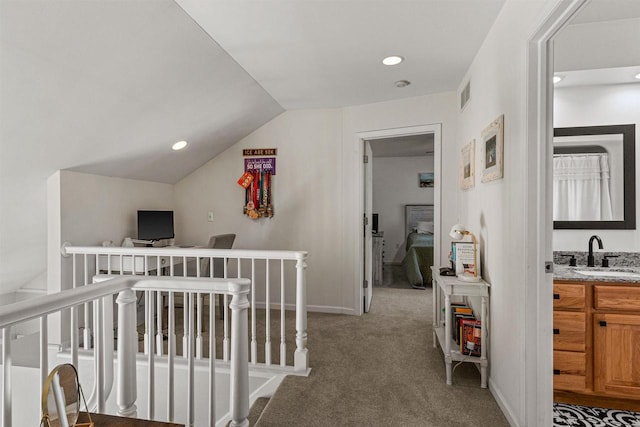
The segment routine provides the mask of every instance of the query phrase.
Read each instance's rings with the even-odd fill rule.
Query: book
[[[459,346],[461,338],[460,329],[462,319],[463,320],[474,320],[475,316],[470,313],[454,313],[454,320],[452,323],[452,338]]]
[[[460,342],[460,352],[465,355],[477,356],[481,356],[481,320],[471,319],[462,319],[460,322],[460,333],[461,337]]]
[[[453,259],[455,260],[455,266],[456,274],[459,275],[465,273],[472,275],[478,270],[478,276],[480,276],[479,266],[480,254],[479,246],[476,244],[476,256],[474,260],[474,246],[472,242],[455,242],[452,246]]]

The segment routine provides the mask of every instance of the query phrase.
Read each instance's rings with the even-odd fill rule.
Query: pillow
[[[420,234],[433,234],[434,232],[434,223],[432,222],[419,221],[417,224],[417,232]]]

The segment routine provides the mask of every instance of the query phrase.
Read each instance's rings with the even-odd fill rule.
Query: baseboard
[[[335,314],[341,314],[354,315],[355,311],[351,308],[331,306],[311,305],[307,305],[307,312],[315,312]],[[273,310],[279,310],[281,306],[280,303],[271,303],[269,307]],[[267,305],[263,302],[256,302],[255,307],[260,309],[264,309]],[[285,304],[285,310],[295,310],[296,307],[295,304]]]
[[[510,426],[519,427],[519,425],[516,420],[516,418],[510,406],[506,402],[503,395],[497,387],[493,381],[490,376],[489,381],[489,389],[508,422],[509,422]]]

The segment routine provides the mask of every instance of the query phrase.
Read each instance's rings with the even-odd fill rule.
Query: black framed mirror
[[[618,125],[554,128],[554,229],[636,229],[635,128],[635,124]],[[574,181],[575,177],[583,179],[586,187],[582,188],[583,183]],[[575,186],[581,188],[576,193]]]

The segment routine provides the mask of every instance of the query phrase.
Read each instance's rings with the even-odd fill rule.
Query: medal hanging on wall
[[[273,178],[275,170],[275,159],[267,159],[271,162],[266,164],[268,169],[263,171],[256,167],[251,167],[251,164],[247,169],[247,162],[245,166],[246,171],[238,181],[238,184],[242,186],[245,190],[245,197],[243,209],[243,213],[252,219],[265,218],[269,218],[273,217],[274,213],[272,198],[272,194]]]

